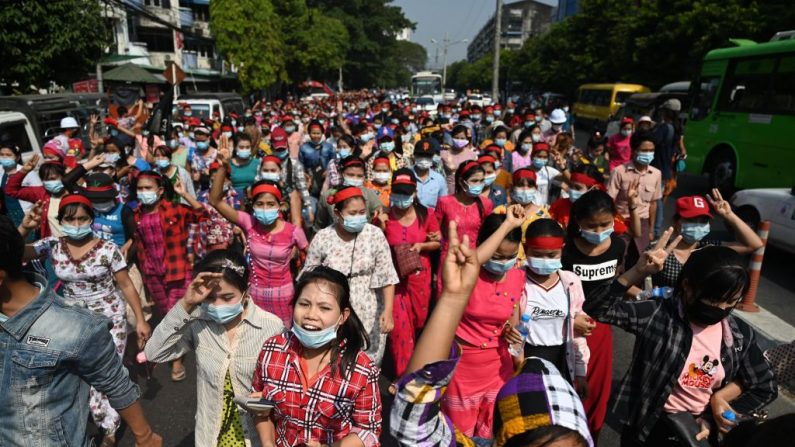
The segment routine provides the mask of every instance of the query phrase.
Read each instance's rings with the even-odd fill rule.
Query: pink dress
[[[453,194],[439,198],[435,212],[442,233],[441,260],[439,267],[437,285],[437,290],[441,292],[441,271],[448,248],[449,244],[447,237],[447,233],[450,221],[456,221],[458,236],[462,241],[465,235],[469,237],[469,246],[475,249],[479,230],[486,216],[492,213],[494,207],[490,199],[484,197],[480,197],[483,211],[481,212],[476,201],[469,205],[462,205]]]
[[[498,391],[513,374],[513,363],[508,350],[508,344],[501,336],[505,323],[510,320],[516,307],[520,304],[525,282],[524,272],[520,269],[511,269],[504,277],[502,281],[495,281],[488,273],[481,271],[479,277],[461,321],[456,331],[457,338],[465,343],[461,344],[462,356],[442,403],[444,412],[449,416],[453,424],[466,435],[488,438],[493,436],[492,432],[494,405]]]
[[[293,249],[305,250],[309,244],[302,229],[296,227],[288,222],[284,222],[284,228],[279,233],[272,233],[268,232],[246,212],[238,211],[238,223],[242,230],[246,233],[252,269],[249,282],[249,293],[256,304],[264,310],[272,313],[281,318],[287,328],[291,327],[292,319],[292,301],[294,294],[294,288],[290,262],[292,258]]]
[[[513,172],[519,169],[531,166],[532,164],[532,152],[528,151],[524,156],[518,150],[511,153],[512,168]]]
[[[401,376],[405,370],[414,348],[416,331],[422,328],[427,318],[431,292],[430,288],[432,279],[430,256],[428,252],[422,252],[420,256],[422,265],[422,270],[400,281],[395,290],[395,301],[393,307],[394,328],[389,335],[395,367],[396,376]],[[388,243],[393,250],[396,245],[403,244],[412,244],[426,242],[428,233],[434,233],[439,232],[439,223],[431,208],[424,222],[420,224],[419,216],[408,226],[403,226],[391,212],[384,232]]]
[[[625,137],[619,133],[608,138],[607,149],[610,156],[609,168],[611,172],[613,169],[630,161],[631,156],[630,137]]]

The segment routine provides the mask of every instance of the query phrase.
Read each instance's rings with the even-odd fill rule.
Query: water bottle
[[[529,333],[529,327],[528,327],[531,317],[527,314],[522,314],[520,323],[515,327],[520,334],[523,340],[519,343],[511,344],[509,347],[509,352],[512,356],[517,357],[524,357],[524,344]]]
[[[646,300],[654,298],[663,299],[667,299],[673,296],[674,290],[672,287],[655,287],[650,290],[645,290],[640,293],[636,296],[636,300]]]

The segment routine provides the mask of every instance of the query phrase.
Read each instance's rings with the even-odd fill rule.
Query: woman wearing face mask
[[[480,195],[485,185],[485,177],[483,168],[475,161],[462,162],[454,175],[455,185],[454,193],[440,198],[434,211],[443,233],[443,241],[440,268],[444,264],[443,259],[447,250],[447,236],[444,229],[448,227],[450,221],[456,221],[459,234],[469,236],[470,244],[474,247],[477,235],[484,220],[493,210],[493,204],[488,198],[484,198]],[[441,283],[441,275],[438,275],[437,287],[440,291]]]
[[[348,186],[340,189],[328,197],[327,202],[332,205],[336,223],[317,232],[310,245],[303,271],[307,271],[318,265],[329,267],[347,274],[350,282],[353,308],[360,317],[369,338],[369,348],[366,353],[379,365],[385,349],[386,336],[393,328],[393,307],[395,287],[399,280],[393,265],[388,243],[382,231],[368,222],[365,198],[360,188]]]
[[[609,175],[609,156],[606,152],[606,140],[600,131],[595,131],[588,140],[586,153],[579,156],[579,164],[591,164],[595,166],[603,176]]]
[[[756,342],[755,332],[743,321],[732,316],[731,312],[747,291],[749,284],[746,261],[735,251],[727,247],[707,247],[693,252],[681,269],[672,298],[641,301],[625,301],[624,296],[630,286],[640,286],[646,276],[656,274],[662,270],[666,260],[680,241],[681,235],[668,244],[674,231],[671,227],[663,233],[654,247],[645,252],[637,264],[609,285],[603,293],[595,293],[586,303],[586,310],[600,322],[615,325],[635,335],[634,355],[614,403],[628,408],[621,446],[676,446],[688,443],[668,442],[669,437],[679,438],[669,416],[688,413],[694,417],[698,440],[731,429],[736,424],[722,417],[723,411],[732,410],[738,415],[749,414],[775,399],[777,390],[773,373]],[[717,426],[710,426],[712,420]]]
[[[191,280],[190,266],[188,260],[189,226],[198,222],[206,217],[201,204],[188,194],[185,188],[179,183],[173,186],[166,178],[156,171],[144,171],[134,179],[131,189],[134,193],[131,199],[139,203],[134,211],[136,226],[135,240],[139,266],[148,293],[154,302],[160,316],[164,316],[184,294]],[[180,359],[173,361],[171,378],[175,381],[184,380],[186,376],[182,362]],[[169,200],[174,192],[190,203],[190,207]]]
[[[253,269],[248,290],[255,304],[281,318],[285,326],[290,328],[292,311],[291,304],[294,296],[293,279],[291,271],[291,261],[301,251],[306,250],[308,243],[303,230],[284,220],[282,209],[284,198],[283,193],[276,183],[269,180],[260,180],[251,187],[251,196],[252,214],[231,208],[222,198],[225,169],[220,169],[214,174],[213,185],[210,195],[210,201],[220,214],[234,224],[240,227],[246,236],[250,258]]]
[[[192,168],[191,170],[194,182],[200,185],[200,190],[204,190],[209,188],[209,167],[216,159],[218,153],[217,146],[210,138],[210,131],[205,127],[200,126],[193,130],[194,135],[195,151],[192,160]]]
[[[325,193],[331,188],[340,186],[341,182],[340,165],[342,160],[353,155],[358,157],[361,155],[361,151],[355,143],[354,138],[348,134],[342,134],[336,141],[336,157],[331,160],[327,166],[326,175],[321,193]]]
[[[486,218],[477,238],[477,256],[482,265],[478,278],[456,332],[456,341],[461,350],[461,358],[442,403],[442,408],[451,421],[464,435],[488,439],[492,437],[494,407],[498,391],[514,373],[514,364],[508,349],[508,341],[503,335],[511,332],[510,328],[519,322],[520,314],[519,307],[524,287],[524,275],[521,269],[515,268],[521,237],[520,227],[524,219],[523,210],[520,206],[512,206],[507,215],[491,215]]]
[[[255,421],[263,446],[285,447],[303,445],[309,447],[357,445],[378,446],[381,433],[381,404],[378,383],[379,367],[365,352],[368,347],[367,333],[356,312],[355,291],[343,273],[322,265],[304,272],[296,287],[296,298],[292,329],[265,342],[261,350],[254,375],[252,389],[264,398],[278,402],[268,414],[257,414]]]
[[[374,174],[374,161],[376,155],[386,158],[389,162],[389,175],[387,178],[391,177],[392,172],[397,169],[403,168],[408,166],[408,157],[404,156],[402,149],[402,145],[397,144],[398,138],[390,126],[383,126],[378,130],[376,139],[378,148],[374,148],[375,154],[368,158],[367,163],[367,173],[369,178],[372,178]]]
[[[533,145],[541,141],[541,131],[536,126],[531,129],[526,129],[521,132],[517,141],[517,149],[510,154],[511,162],[511,166],[514,172],[519,169],[532,166],[532,155]]]
[[[366,182],[364,186],[368,189],[374,191],[377,195],[382,206],[387,207],[390,205],[390,199],[392,171],[390,167],[390,160],[387,154],[381,153],[377,153],[372,159],[372,170],[371,179]]]
[[[160,145],[155,148],[153,155],[153,160],[154,166],[165,178],[169,180],[172,186],[181,183],[185,188],[188,194],[192,197],[196,197],[192,179],[188,171],[172,163],[173,150],[168,145]],[[176,195],[172,200],[176,203],[180,203],[188,205],[188,202]]]
[[[679,274],[687,260],[695,251],[709,245],[721,245],[729,248],[743,255],[752,253],[764,244],[757,234],[732,211],[730,203],[724,200],[718,189],[713,189],[711,194],[705,198],[701,196],[688,196],[679,198],[676,202],[676,213],[674,217],[675,234],[683,236],[681,240],[666,259],[662,270],[651,277],[655,286],[664,287],[674,287],[677,283]],[[738,238],[737,242],[724,242],[706,239],[710,232],[710,219],[714,216],[710,213],[709,204]]]
[[[190,230],[190,238],[188,242],[188,248],[193,250],[196,259],[202,259],[208,252],[216,250],[225,250],[231,248],[236,235],[241,236],[241,232],[228,220],[219,213],[210,203],[210,191],[202,191],[197,199],[202,205],[206,214],[206,218],[199,221],[198,225],[191,225]],[[240,206],[240,201],[235,190],[231,186],[231,181],[227,178],[224,182],[223,187],[222,200],[229,206],[237,210]],[[218,169],[222,169],[222,165],[217,162],[210,166],[210,172],[213,177]],[[211,181],[211,190],[214,181],[214,177]]]
[[[24,166],[20,164],[21,156],[20,148],[10,142],[0,142],[0,189],[5,190],[10,177],[20,171]],[[3,201],[3,207],[7,216],[12,220],[15,226],[19,226],[21,223],[25,214],[29,211],[33,204],[25,200],[17,199],[8,195],[4,194]],[[22,187],[40,185],[41,183],[36,174],[27,176],[23,181]]]
[[[454,191],[457,189],[456,180],[456,174],[459,167],[463,162],[473,161],[477,159],[477,153],[471,145],[470,140],[467,135],[468,128],[463,125],[456,125],[451,132],[452,140],[452,146],[443,148],[440,153],[443,166],[444,173],[446,177],[448,186],[448,191]]]
[[[246,189],[250,187],[255,181],[260,167],[261,161],[252,153],[253,147],[252,142],[248,135],[244,134],[237,134],[235,137],[235,146],[230,163],[230,177],[232,185],[239,197],[245,197]]]
[[[632,118],[627,117],[621,120],[619,133],[609,137],[606,146],[610,158],[609,165],[609,170],[612,171],[617,167],[629,162],[631,158],[632,150],[630,142],[634,127],[634,122]]]
[[[247,290],[249,286],[249,272],[245,257],[237,251],[211,251],[194,269],[195,278],[188,288],[184,297],[171,310],[155,330],[145,349],[147,360],[158,364],[184,357],[190,350],[196,351],[197,385],[197,408],[195,430],[195,446],[260,446],[260,440],[255,431],[253,415],[240,411],[233,401],[234,397],[247,397],[250,392],[258,355],[265,341],[285,330],[280,319],[253,304]]]
[[[524,357],[539,357],[554,364],[565,379],[574,386],[582,399],[587,395],[586,375],[590,352],[584,336],[574,331],[574,320],[583,313],[582,306],[585,299],[581,282],[577,274],[562,269],[561,258],[565,234],[562,228],[552,219],[538,219],[526,229],[524,248],[528,258],[523,267],[526,275],[525,290],[525,298],[522,304],[522,313],[530,316],[532,323],[528,325],[529,332],[524,345]],[[514,328],[514,336],[520,335]]]
[[[440,233],[438,221],[432,211],[420,204],[416,196],[417,188],[416,178],[411,170],[405,168],[397,170],[392,180],[392,194],[388,211],[379,214],[374,221],[383,229],[394,256],[398,256],[395,251],[398,246],[410,246],[410,251],[419,254],[422,269],[403,277],[395,290],[395,302],[393,308],[394,329],[390,334],[391,352],[395,366],[395,377],[401,376],[413,352],[416,333],[422,328],[427,317],[431,293],[432,274],[430,253],[439,249],[438,237]]]
[[[58,279],[62,282],[61,293],[66,300],[83,303],[89,310],[102,314],[112,321],[110,331],[119,356],[123,355],[127,339],[126,300],[135,314],[137,324],[135,328],[141,349],[151,333],[150,328],[144,317],[139,296],[129,278],[126,261],[114,243],[95,237],[92,231],[94,212],[91,201],[82,195],[67,195],[59,202],[57,217],[65,237],[49,237],[41,239],[26,248],[27,259],[46,257],[50,259]],[[103,445],[115,445],[115,434],[120,425],[121,419],[118,413],[113,409],[105,396],[91,387],[90,394],[90,409],[95,423],[104,433]]]
[[[484,188],[481,194],[482,197],[487,198],[492,201],[494,207],[504,205],[507,203],[507,195],[505,190],[500,186],[494,183],[498,176],[497,169],[499,165],[498,158],[489,154],[482,154],[477,161],[484,170]]]
[[[567,216],[566,242],[561,259],[563,269],[575,273],[581,280],[586,303],[599,287],[612,281],[624,266],[625,241],[615,235],[622,231],[626,231],[626,227],[617,215],[617,211],[611,197],[601,190],[593,189],[586,192],[570,206],[571,221]],[[613,343],[612,332],[609,325],[594,322],[584,316],[574,320],[575,332],[587,336],[586,340],[590,351],[586,378],[589,392],[587,398],[583,400],[591,433],[597,439],[604,423],[611,391],[613,362],[612,361]],[[575,173],[571,178],[576,182]]]
[[[547,207],[543,207],[536,204],[538,192],[536,186],[536,173],[531,169],[525,167],[514,172],[512,182],[513,184],[510,195],[510,204],[517,204],[522,206],[524,210],[524,221],[521,228],[522,238],[522,244],[520,244],[518,254],[518,262],[521,267],[526,258],[524,249],[525,233],[528,226],[537,219],[550,217]],[[506,214],[508,210],[508,206],[501,206],[494,209],[494,214]]]
[[[341,161],[341,169],[342,183],[340,187],[353,186],[360,190],[365,200],[366,204],[367,220],[371,219],[374,215],[376,211],[382,208],[381,202],[376,192],[364,186],[365,178],[365,163],[362,159],[355,156],[351,156]],[[314,231],[317,232],[333,224],[335,216],[334,206],[330,200],[337,189],[331,189],[322,195],[318,203],[318,207],[313,227]]]
[[[508,137],[510,131],[511,130],[504,126],[498,126],[493,131],[490,138],[483,141],[480,145],[481,152],[488,150],[490,146],[496,146],[503,156],[497,159],[505,162],[505,170],[512,171],[512,160],[511,156],[516,146],[510,141]]]
[[[561,186],[567,179],[570,175],[569,171],[567,167],[562,171],[550,166],[550,162],[554,164],[558,162],[552,162],[551,158],[557,159],[557,155],[551,156],[550,148],[547,143],[541,142],[533,145],[532,159],[532,163],[530,167],[536,174],[537,178],[536,183],[538,191],[537,200],[539,205],[546,206],[554,202],[561,190]]]
[[[42,217],[39,230],[39,237],[44,238],[50,236],[63,236],[57,216],[59,203],[66,191],[62,179],[65,173],[63,164],[59,162],[46,162],[41,165],[37,173],[42,182],[43,186],[23,186],[26,176],[35,168],[39,159],[39,155],[33,155],[18,171],[9,177],[4,189],[6,195],[13,198],[26,201],[30,203],[43,202]]]
[[[493,157],[495,161],[494,164],[494,173],[496,174],[496,178],[493,183],[495,185],[507,192],[511,186],[512,176],[511,171],[503,164],[505,160],[510,160],[512,155],[508,154],[502,155],[505,153],[497,146],[493,144],[481,149],[481,156],[487,155]]]

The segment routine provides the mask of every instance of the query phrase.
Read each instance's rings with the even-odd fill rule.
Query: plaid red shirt
[[[259,356],[254,376],[252,388],[263,393],[263,397],[279,402],[272,412],[276,434],[276,446],[281,447],[301,445],[311,440],[330,445],[351,433],[356,434],[366,447],[380,446],[381,429],[381,405],[378,381],[379,369],[364,352],[359,352],[355,364],[347,378],[340,377],[336,372],[332,377],[329,365],[314,378],[305,378],[302,372],[301,345],[291,332],[285,332],[266,341]]]
[[[166,269],[165,280],[167,282],[184,280],[186,272],[191,268],[187,261],[187,246],[189,225],[203,220],[206,216],[204,209],[196,210],[188,206],[180,204],[175,204],[167,200],[159,200],[157,208],[160,217],[161,227],[164,233],[163,238],[165,243],[164,252],[164,257]],[[147,251],[142,239],[139,235],[136,239],[137,252],[141,255]],[[142,216],[142,208],[140,204],[134,211],[136,225],[140,227]]]

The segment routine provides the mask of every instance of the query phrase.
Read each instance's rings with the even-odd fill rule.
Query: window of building
[[[171,7],[170,0],[144,0],[144,4],[147,6],[151,6],[160,7],[166,9],[170,9]]]
[[[174,52],[174,37],[171,29],[150,27],[137,27],[137,38],[139,42],[146,42],[148,51],[157,52]]]

